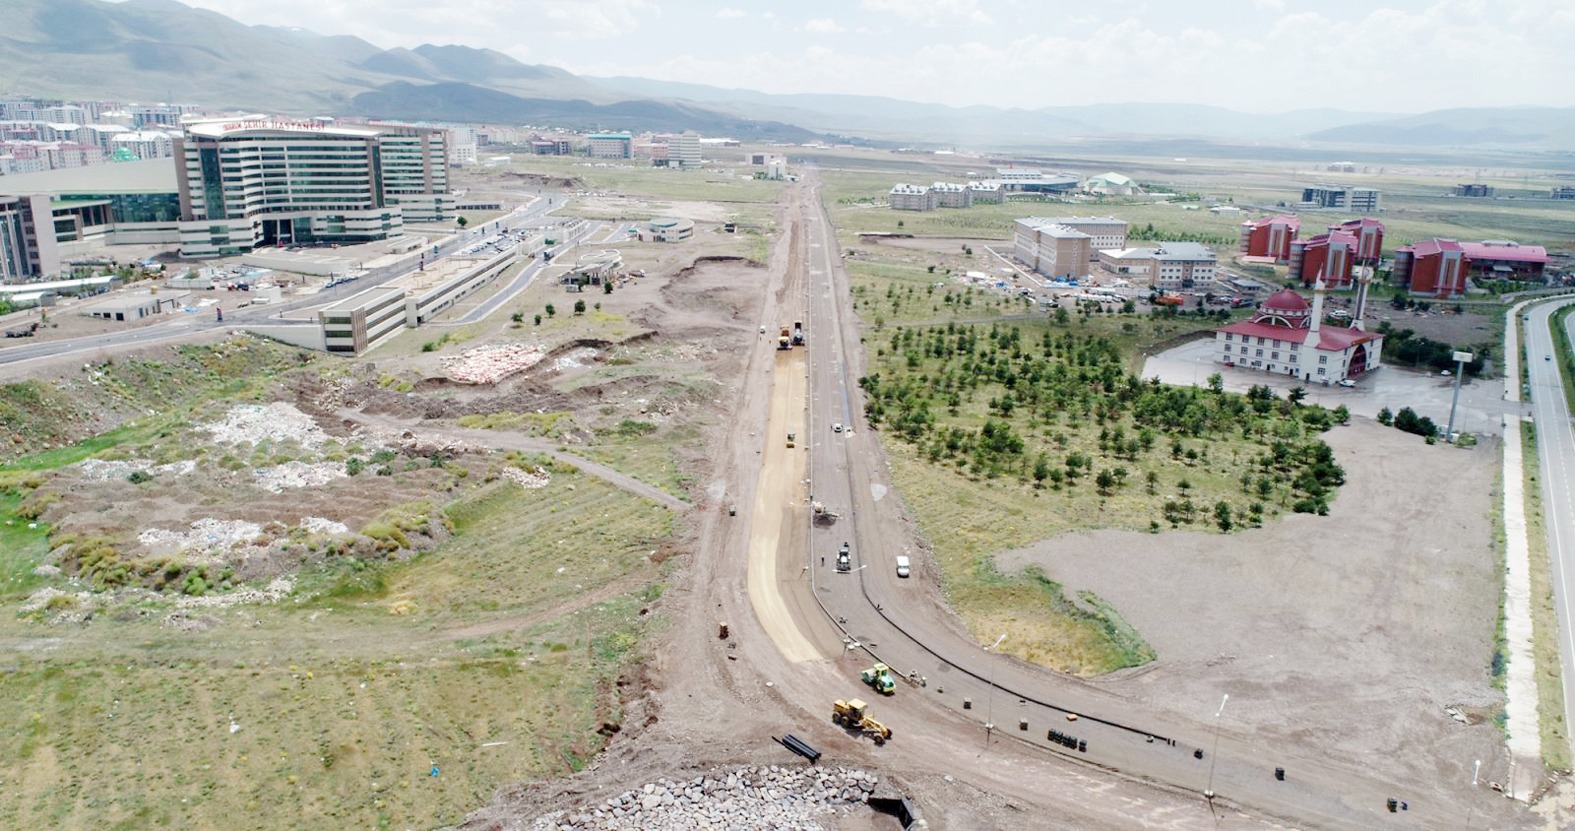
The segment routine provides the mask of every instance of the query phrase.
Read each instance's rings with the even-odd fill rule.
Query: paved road
[[[455,319],[440,322],[435,325],[464,325],[484,320],[504,305],[510,302],[531,285],[541,272],[555,264],[564,262],[569,253],[584,242],[602,226],[596,222],[586,222],[564,239],[561,244],[554,247],[555,257],[552,263],[539,259],[530,261],[509,285],[466,314]]]
[[[1575,616],[1571,613],[1575,597],[1575,437],[1572,433],[1569,410],[1559,371],[1551,320],[1555,310],[1575,302],[1568,299],[1530,306],[1525,324],[1526,357],[1541,476],[1541,496],[1547,531],[1548,555],[1552,564],[1553,590],[1559,625],[1566,725],[1575,722],[1575,712]],[[1566,321],[1566,331],[1556,333],[1568,343],[1575,343],[1575,315]]]
[[[811,358],[808,428],[812,496],[843,515],[833,523],[814,524],[804,562],[811,575],[810,590],[848,637],[901,672],[923,675],[928,685],[900,684],[897,696],[878,704],[898,717],[920,724],[935,702],[979,724],[980,749],[1008,736],[1072,758],[1200,794],[1211,784],[1220,802],[1232,802],[1320,827],[1373,827],[1388,820],[1384,799],[1392,795],[1413,802],[1405,823],[1415,828],[1457,823],[1474,807],[1456,799],[1459,791],[1443,784],[1388,781],[1383,771],[1355,770],[1300,751],[1284,752],[1238,739],[1226,714],[1200,713],[1188,721],[1150,712],[1103,689],[986,651],[948,613],[932,604],[920,581],[937,579],[927,562],[915,560],[915,579],[897,578],[893,559],[901,552],[904,519],[894,499],[884,498],[891,481],[885,470],[871,468],[870,460],[879,458],[876,435],[864,429],[856,383],[864,365],[855,322],[845,310],[849,286],[830,221],[819,204],[807,223],[809,252],[806,330]],[[1087,740],[1087,751],[1069,750],[1046,740],[1050,728]],[[845,540],[853,547],[853,573],[835,572],[835,550]],[[856,668],[843,661],[853,685],[848,694],[858,694]],[[1288,769],[1287,782],[1273,779],[1276,765]],[[832,431],[835,421],[846,425],[843,433]],[[805,183],[818,186],[812,173]]]

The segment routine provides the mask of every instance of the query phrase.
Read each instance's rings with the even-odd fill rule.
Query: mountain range
[[[455,45],[384,49],[357,37],[320,35],[303,29],[245,25],[223,15],[170,0],[7,0],[0,32],[0,95],[191,102],[218,109],[232,108],[302,115],[334,115],[612,129],[697,130],[705,134],[796,142],[824,136],[857,136],[892,144],[1028,147],[1075,138],[1166,136],[1252,142],[1295,140],[1345,146],[1384,145],[1434,148],[1476,146],[1545,150],[1575,148],[1575,108],[1487,108],[1446,110],[1415,115],[1322,108],[1267,114],[1185,104],[1106,104],[1034,108],[955,107],[872,96],[836,94],[779,94],[631,77],[583,77],[554,66],[525,64],[497,51]]]

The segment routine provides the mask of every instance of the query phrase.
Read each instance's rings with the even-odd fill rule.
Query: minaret
[[[1321,274],[1314,285],[1314,299],[1307,343],[1317,343],[1319,339],[1319,332],[1321,327],[1325,297],[1325,283]]]
[[[1361,331],[1365,331],[1364,319],[1365,315],[1365,309],[1374,268],[1370,266],[1359,266],[1356,290],[1354,301],[1352,328]]]

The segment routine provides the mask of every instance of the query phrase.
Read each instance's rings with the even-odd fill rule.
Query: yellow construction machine
[[[832,719],[834,723],[845,728],[856,730],[872,737],[876,745],[882,745],[893,736],[891,729],[868,715],[866,702],[856,698],[845,701],[841,700],[835,701]]]

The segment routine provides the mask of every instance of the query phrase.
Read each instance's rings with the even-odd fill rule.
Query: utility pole
[[[1454,428],[1459,396],[1465,364],[1474,360],[1474,353],[1455,351],[1452,356],[1456,363],[1453,397],[1445,439],[1453,444],[1454,438]]]
[[[1216,714],[1216,721],[1213,744],[1210,756],[1210,763],[1208,780],[1204,795],[1211,803],[1215,795],[1212,784],[1216,762],[1221,716],[1230,695],[1224,693]]]
[[[993,694],[995,687],[993,680],[995,661],[991,660],[990,664],[989,681],[988,679],[989,689],[987,693],[987,718],[985,726],[986,730],[986,744],[987,748],[993,728]],[[984,650],[988,653],[994,652],[1006,637],[1006,633],[1002,633],[993,644]]]

